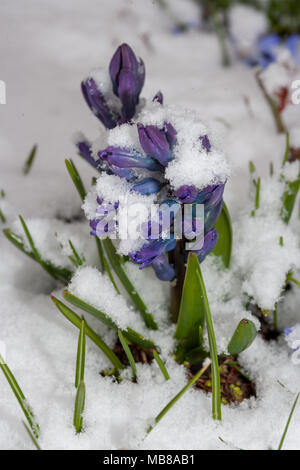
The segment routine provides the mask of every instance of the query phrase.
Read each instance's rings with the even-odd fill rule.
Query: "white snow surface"
[[[211,257],[203,263],[203,274],[210,302],[219,352],[225,351],[234,329],[242,318],[253,318],[245,309],[244,297],[251,294],[267,308],[281,297],[283,275],[294,263],[299,268],[299,224],[297,210],[290,229],[281,224],[276,214],[282,183],[262,181],[261,207],[251,219],[249,214],[254,205],[253,188],[249,195],[248,161],[254,161],[258,176],[267,177],[270,160],[279,168],[284,154],[285,135],[277,135],[272,117],[254,78],[253,72],[238,62],[226,69],[221,68],[218,44],[214,35],[193,32],[183,35],[171,35],[172,19],[152,0],[117,0],[101,6],[98,0],[90,0],[86,5],[79,1],[2,0],[0,23],[3,39],[0,43],[1,59],[1,79],[7,83],[7,105],[0,105],[0,157],[1,161],[0,186],[5,192],[5,199],[0,198],[0,208],[7,220],[1,227],[12,227],[19,212],[23,215],[33,233],[38,247],[54,261],[61,262],[60,247],[54,234],[66,241],[70,236],[89,261],[90,266],[97,266],[93,239],[87,248],[89,227],[86,221],[73,222],[82,215],[81,202],[65,169],[64,158],[73,158],[88,189],[94,170],[76,156],[71,136],[80,129],[92,140],[99,134],[100,124],[87,107],[80,93],[80,81],[98,66],[106,66],[119,43],[128,42],[145,63],[147,76],[143,95],[150,101],[159,89],[163,90],[166,103],[196,110],[216,135],[216,144],[228,157],[233,173],[226,185],[225,197],[234,221],[234,250],[231,270],[223,271]],[[223,421],[219,424],[211,419],[211,397],[193,389],[184,396],[144,440],[146,429],[160,410],[187,383],[185,368],[176,364],[172,357],[174,328],[168,321],[169,292],[167,286],[157,280],[149,267],[142,271],[130,263],[125,267],[136,288],[158,321],[160,329],[150,336],[160,346],[171,380],[166,382],[156,364],[137,366],[138,385],[125,378],[120,385],[98,373],[111,365],[94,344],[87,340],[85,383],[87,391],[83,434],[76,435],[72,425],[75,394],[74,382],[78,331],[60,313],[51,302],[50,295],[60,296],[61,289],[40,266],[19,252],[1,235],[0,252],[1,341],[5,343],[7,363],[15,375],[35,413],[41,429],[40,445],[44,449],[260,449],[277,448],[296,393],[300,390],[299,367],[291,362],[291,352],[283,338],[267,344],[259,336],[249,349],[240,355],[240,363],[257,385],[257,398],[245,401],[239,406],[223,406]],[[32,444],[21,422],[23,415],[11,390],[0,370],[0,449],[33,449]],[[299,323],[300,289],[295,285],[278,305],[279,326],[282,330]],[[284,445],[286,449],[299,449],[300,407],[297,407]],[[298,136],[300,106],[289,106],[282,117],[294,136]],[[115,335],[94,318],[89,317],[88,322],[112,348],[115,342]],[[25,177],[21,168],[35,141],[39,148],[31,172]],[[176,14],[196,11],[194,2],[188,2],[189,8],[182,7],[187,0],[172,0]],[[123,311],[138,318],[138,314],[124,305]],[[284,247],[279,246],[279,236],[284,238]],[[300,272],[298,268],[293,275],[299,279]],[[102,278],[101,289],[107,284]]]

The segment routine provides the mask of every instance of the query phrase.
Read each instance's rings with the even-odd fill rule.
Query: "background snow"
[[[146,63],[146,82],[143,95],[151,99],[159,89],[164,92],[165,102],[199,110],[222,144],[235,172],[225,190],[226,201],[234,216],[246,205],[248,180],[248,160],[254,161],[259,175],[267,174],[270,160],[280,164],[284,151],[286,137],[276,135],[272,118],[250,70],[238,63],[227,69],[221,69],[218,43],[214,36],[194,32],[176,36],[170,35],[171,21],[151,0],[78,1],[2,0],[0,20],[2,39],[0,43],[1,77],[7,84],[7,105],[0,105],[0,155],[1,163],[0,186],[7,193],[3,210],[10,224],[20,211],[25,218],[70,218],[81,214],[80,201],[64,168],[64,158],[74,158],[88,188],[94,171],[77,157],[71,138],[75,130],[82,130],[91,140],[98,134],[100,125],[88,109],[80,93],[80,80],[96,67],[107,65],[117,45],[125,40]],[[258,339],[241,357],[241,361],[257,384],[258,400],[244,403],[239,407],[223,407],[224,420],[222,424],[213,423],[210,413],[211,398],[192,389],[164,419],[141,445],[147,424],[182,386],[185,380],[185,370],[168,357],[167,366],[172,379],[165,383],[155,363],[150,367],[138,365],[139,386],[126,381],[119,385],[99,376],[99,371],[109,365],[106,359],[89,341],[87,347],[85,433],[76,437],[72,427],[72,417],[75,394],[74,377],[78,331],[70,325],[52,305],[49,296],[54,287],[53,281],[39,266],[18,252],[1,236],[0,241],[1,262],[0,267],[1,328],[0,339],[5,341],[7,348],[7,361],[20,383],[37,416],[42,429],[41,444],[43,448],[85,449],[114,448],[195,448],[215,449],[227,447],[219,441],[218,436],[238,447],[266,449],[277,446],[295,394],[300,388],[299,368],[291,363],[285,343],[270,345]],[[21,424],[22,415],[7,383],[0,374],[0,448],[31,448],[31,444]],[[245,314],[236,303],[231,311],[226,312],[226,322],[221,311],[213,309],[219,346],[223,348],[237,322]],[[299,321],[298,309],[300,294],[293,288],[279,314],[280,327],[291,326]],[[295,413],[285,446],[289,448],[298,448],[300,408]],[[21,170],[26,157],[35,141],[40,146],[30,175],[24,177]],[[196,6],[185,0],[172,0],[175,13],[184,12],[189,19]],[[163,291],[155,292],[155,308],[162,319],[166,314],[163,308],[166,302]],[[92,317],[88,322],[112,345],[113,337]],[[299,109],[294,105],[283,115],[287,122],[299,123]],[[163,348],[164,360],[172,346],[172,330],[167,336],[157,341]],[[144,287],[146,277],[136,275],[136,279]]]

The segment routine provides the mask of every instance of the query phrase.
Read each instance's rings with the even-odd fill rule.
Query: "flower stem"
[[[260,76],[261,71],[259,70],[255,75],[258,84],[265,98],[265,99],[269,106],[274,118],[276,127],[278,133],[285,133],[286,131],[285,127],[281,118],[281,115],[279,110],[272,98],[268,94],[266,89]]]

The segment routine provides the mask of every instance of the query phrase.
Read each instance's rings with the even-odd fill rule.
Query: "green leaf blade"
[[[85,322],[83,319],[81,322],[79,337],[78,340],[77,355],[76,364],[75,385],[76,389],[78,387],[80,382],[84,381],[85,361],[86,342],[85,333]]]
[[[83,415],[85,404],[85,385],[83,381],[81,381],[77,389],[75,401],[73,422],[76,432],[76,433],[80,433],[82,431],[83,419]]]
[[[208,335],[210,354],[211,360],[212,382],[212,411],[213,419],[220,420],[222,419],[221,408],[221,395],[220,374],[218,358],[218,354],[214,330],[210,309],[205,287],[204,281],[202,275],[201,269],[196,255],[194,254],[192,255],[197,259],[198,265],[197,275],[199,283],[200,296],[203,302],[204,306]]]
[[[147,327],[151,329],[157,329],[158,327],[151,313],[149,313],[147,308],[137,291],[129,279],[120,261],[120,258],[112,242],[109,238],[107,238],[102,240],[102,243],[107,255],[109,261],[113,269],[129,295],[144,320]]]
[[[137,373],[135,361],[132,354],[127,342],[121,330],[119,328],[118,333],[119,339],[124,350],[132,370],[132,378],[133,382],[136,382],[137,378]]]
[[[124,365],[120,361],[116,355],[107,345],[100,337],[96,332],[89,327],[87,323],[85,323],[85,330],[86,336],[88,336],[99,348],[107,357],[116,369],[123,369]],[[75,326],[80,329],[81,324],[81,320],[79,316],[73,311],[59,300],[53,296],[51,298],[54,303],[61,313]]]
[[[230,267],[231,258],[232,250],[232,226],[230,214],[226,205],[224,201],[222,211],[218,220],[215,226],[218,232],[218,241],[212,253],[216,256],[221,258],[226,268]]]
[[[177,326],[175,334],[175,337],[178,341],[177,358],[179,362],[183,362],[187,353],[192,350],[200,346],[201,347],[199,335],[199,327],[203,329],[205,321],[205,316],[203,303],[199,297],[199,285],[196,273],[198,269],[198,258],[190,254],[188,258],[187,268],[184,283]]]
[[[252,344],[256,337],[257,333],[256,327],[252,321],[246,319],[242,319],[236,329],[228,345],[228,351],[230,355],[236,355],[242,352],[248,348]]]
[[[39,436],[40,429],[33,412],[25,397],[25,396],[13,374],[3,359],[0,354],[0,367],[18,402],[34,435],[37,439]]]

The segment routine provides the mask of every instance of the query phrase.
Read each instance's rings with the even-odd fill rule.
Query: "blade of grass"
[[[217,348],[212,319],[211,315],[204,282],[201,271],[200,264],[197,271],[197,276],[199,281],[199,285],[200,295],[204,304],[209,343],[210,354],[212,365],[211,364],[212,376],[212,411],[213,419],[222,420],[221,409],[221,397],[220,376],[220,372],[219,368]],[[196,257],[196,254],[191,255]]]
[[[22,421],[23,424],[32,442],[36,448],[37,450],[41,450],[41,449],[36,438],[29,427],[27,425],[25,422],[26,421]]]
[[[32,431],[36,438],[40,437],[39,436],[39,426],[34,415],[33,411],[27,401],[26,398],[13,374],[3,359],[0,354],[0,367],[16,398],[19,403],[22,410]]]
[[[103,261],[104,269],[107,273],[117,293],[120,294],[120,292],[115,281],[108,263],[105,257],[103,255]]]
[[[72,276],[72,272],[66,268],[60,268],[55,266],[51,263],[47,261],[43,261],[43,268],[47,267],[46,271],[56,280],[60,279],[59,280],[66,284],[69,282]],[[3,232],[7,239],[15,246],[26,255],[35,261],[39,262],[36,258],[33,252],[29,251],[27,247],[24,244],[22,238],[15,234],[9,229],[4,229]]]
[[[119,256],[116,252],[116,250],[112,242],[109,238],[107,238],[102,240],[102,243],[107,255],[109,261],[114,271],[123,285],[135,305],[141,314],[141,315],[144,320],[147,327],[151,329],[157,329],[158,327],[151,313],[149,313],[147,308],[131,282],[128,277],[124,270]]]
[[[83,418],[83,414],[85,403],[85,385],[83,381],[81,381],[77,389],[75,402],[73,423],[76,431],[76,433],[80,433],[82,430]]]
[[[57,270],[52,268],[52,265],[44,261],[41,256],[36,247],[30,232],[27,225],[24,220],[22,216],[19,216],[24,232],[28,240],[30,247],[31,247],[34,258],[46,271],[49,274],[57,280],[61,279],[57,273]]]
[[[279,444],[278,449],[278,450],[282,450],[282,447],[284,443],[288,430],[291,420],[297,404],[299,397],[300,393],[298,393],[295,400],[290,413],[285,427]]]
[[[283,221],[287,224],[288,224],[292,215],[294,208],[296,200],[300,187],[300,163],[299,165],[299,171],[297,179],[294,181],[286,181],[286,187],[283,198],[282,206],[281,210],[280,215]]]
[[[260,190],[261,184],[261,180],[260,176],[257,180],[256,185],[256,191],[255,204],[255,208],[256,210],[259,209],[260,205]]]
[[[126,355],[132,370],[132,378],[133,382],[136,382],[137,378],[137,374],[135,361],[132,354],[127,342],[121,330],[119,328],[118,332],[118,336]]]
[[[192,387],[199,378],[200,378],[210,365],[210,363],[208,363],[201,369],[196,373],[194,377],[190,380],[186,386],[182,388],[180,392],[168,403],[156,417],[154,421],[154,425],[149,427],[147,431],[148,435],[161,420],[166,414],[175,404],[185,393],[186,391]]]
[[[80,327],[80,331],[78,340],[77,357],[76,364],[75,385],[76,389],[78,387],[80,382],[84,381],[85,363],[86,338],[85,337],[85,323],[84,319],[82,319]]]
[[[102,245],[101,240],[97,237],[95,237],[97,248],[98,253],[100,262],[100,271],[103,273],[105,269],[104,264],[104,254]]]
[[[166,381],[170,379],[169,373],[168,372],[162,360],[156,350],[154,348],[153,352],[152,350],[154,358],[158,365],[162,373],[165,378]]]
[[[2,211],[1,210],[0,208],[0,219],[2,223],[6,223],[6,219]]]
[[[69,245],[72,251],[74,256],[70,256],[69,258],[73,263],[76,267],[81,266],[85,261],[84,255],[82,258],[81,258],[74,246],[71,240],[69,240]]]
[[[288,277],[288,280],[294,283],[299,286],[300,286],[300,281],[299,281],[292,277]]]
[[[83,201],[85,197],[86,193],[82,180],[73,161],[71,159],[69,160],[65,160],[66,167],[69,174],[82,200]]]
[[[26,176],[30,171],[32,166],[35,158],[37,149],[37,145],[34,145],[24,165],[23,170],[23,172]]]
[[[96,332],[89,327],[85,321],[85,333],[99,348],[107,357],[116,369],[123,369],[125,365],[123,365],[115,354],[100,337]],[[81,325],[81,318],[77,314],[55,297],[51,295],[51,299],[63,315],[72,323],[79,329]]]
[[[286,144],[284,157],[282,165],[283,168],[284,166],[288,160],[289,156],[290,148],[290,139],[289,132],[287,132],[286,135]]]
[[[110,316],[87,303],[65,290],[63,293],[63,297],[69,302],[73,305],[92,315],[102,322],[108,326],[113,328],[117,333],[119,329],[116,323],[112,320]],[[122,330],[123,335],[130,341],[134,343],[147,350],[152,349],[158,349],[153,342],[149,340],[142,338],[144,337],[130,328],[126,330],[128,331]]]

